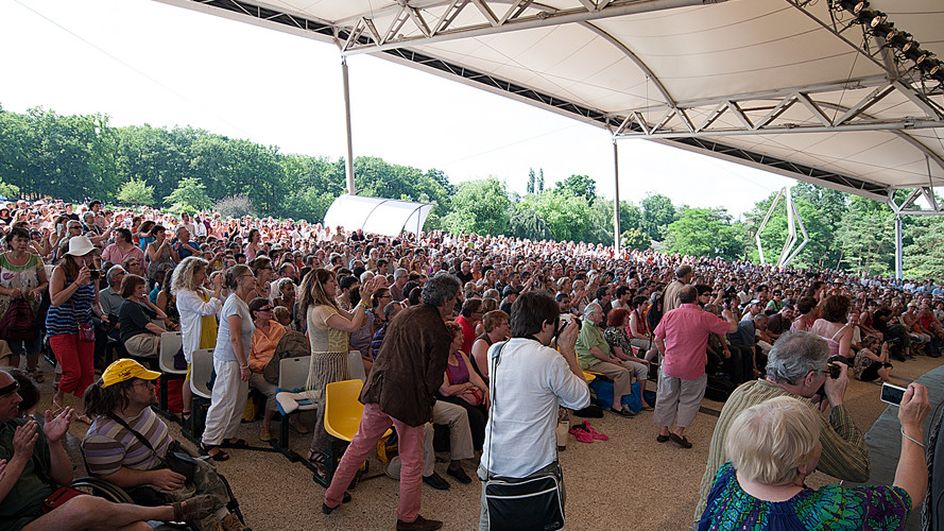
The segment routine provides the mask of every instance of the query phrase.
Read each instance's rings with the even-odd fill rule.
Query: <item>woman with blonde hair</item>
[[[365,282],[361,289],[361,299],[350,312],[340,309],[336,301],[339,290],[336,275],[327,269],[319,268],[308,273],[302,283],[299,316],[305,316],[311,349],[311,359],[307,387],[320,393],[321,398],[318,405],[319,413],[310,447],[309,461],[316,466],[320,475],[326,481],[325,450],[330,442],[324,427],[324,397],[325,387],[328,383],[349,379],[349,374],[347,362],[350,334],[363,326],[370,310],[365,301],[369,300],[375,288],[375,278]]]
[[[820,438],[820,421],[815,410],[799,399],[788,396],[776,397],[742,411],[730,425],[724,448],[730,461],[720,467],[707,500],[707,506],[698,524],[698,530],[776,529],[781,530],[830,529],[835,530],[903,530],[908,512],[921,504],[927,492],[928,477],[924,451],[923,423],[930,411],[926,386],[911,383],[905,393],[898,411],[902,437],[900,455],[893,485],[875,485],[848,487],[832,484],[814,490],[804,485],[806,477],[815,470],[822,453]]]
[[[201,258],[191,256],[186,258],[174,269],[171,279],[170,291],[175,297],[179,318],[183,353],[188,366],[187,376],[182,386],[182,416],[185,421],[189,419],[191,412],[192,395],[189,384],[190,373],[189,368],[192,361],[192,354],[195,350],[215,347],[218,326],[216,317],[223,305],[222,291],[224,275],[215,275],[212,292],[205,288],[209,266],[207,261]]]

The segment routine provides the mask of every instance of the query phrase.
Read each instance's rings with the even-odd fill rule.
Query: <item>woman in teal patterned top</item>
[[[847,488],[832,484],[814,490],[804,485],[805,478],[815,470],[822,451],[819,436],[820,425],[813,410],[793,397],[777,397],[745,410],[732,423],[725,447],[729,461],[720,468],[708,497],[706,509],[698,524],[699,531],[716,530],[759,530],[792,531],[825,529],[834,530],[903,530],[907,513],[921,502],[927,493],[927,472],[923,445],[923,422],[930,410],[926,387],[911,383],[902,401],[898,416],[902,427],[902,448],[893,486],[877,485]]]

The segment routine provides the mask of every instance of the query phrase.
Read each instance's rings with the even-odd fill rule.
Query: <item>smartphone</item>
[[[895,406],[899,406],[903,398],[906,389],[904,388],[886,383],[882,384],[881,401]]]

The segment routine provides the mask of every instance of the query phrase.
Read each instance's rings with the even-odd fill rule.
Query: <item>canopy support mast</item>
[[[342,55],[341,62],[345,115],[346,143],[347,154],[346,159],[346,169],[347,191],[351,196],[356,194],[354,179],[354,168],[352,136],[351,111],[349,77],[348,71],[347,58]]]

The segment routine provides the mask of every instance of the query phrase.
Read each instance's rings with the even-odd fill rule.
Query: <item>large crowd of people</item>
[[[803,477],[817,467],[838,478],[862,480],[869,467],[861,435],[841,404],[848,378],[884,383],[898,364],[922,355],[938,357],[944,344],[944,288],[930,279],[918,282],[664,254],[653,251],[616,251],[602,245],[440,233],[386,237],[301,221],[179,214],[151,209],[106,208],[99,200],[81,206],[49,199],[0,206],[0,338],[5,340],[2,365],[20,367],[32,383],[55,377],[53,408],[41,429],[18,409],[24,387],[0,373],[0,423],[0,515],[19,529],[91,501],[80,496],[43,516],[43,499],[68,481],[57,445],[70,421],[89,424],[83,447],[90,473],[131,490],[147,485],[166,495],[149,498],[158,512],[113,503],[130,529],[142,519],[210,520],[237,528],[214,477],[193,480],[167,467],[168,428],[150,409],[155,373],[137,362],[156,361],[165,331],[180,331],[182,368],[198,349],[213,349],[214,385],[200,450],[214,462],[232,458],[228,450],[249,445],[236,435],[251,389],[266,398],[258,439],[269,442],[277,388],[267,369],[294,351],[311,357],[307,386],[322,412],[326,385],[350,378],[348,352],[359,351],[367,378],[361,400],[365,405],[361,428],[335,470],[328,470],[329,439],[322,414],[312,426],[293,420],[296,431],[312,433],[308,460],[328,487],[322,509],[327,515],[351,499],[348,484],[387,427],[397,428],[400,493],[397,529],[438,529],[442,523],[420,517],[420,487],[450,488],[431,466],[433,425],[448,425],[451,458],[447,473],[462,484],[472,482],[462,463],[480,453],[477,476],[525,478],[548,472],[559,474],[553,440],[559,408],[585,409],[591,396],[583,371],[612,382],[612,398],[600,406],[621,417],[637,416],[625,401],[632,393],[645,408],[647,381],[656,379],[653,438],[686,449],[709,441],[690,441],[685,434],[706,394],[727,402],[713,437],[696,520],[706,529],[726,510],[766,511],[763,505],[803,491]],[[787,429],[795,463],[763,463],[768,450],[733,443],[727,433],[762,434],[773,429]],[[920,485],[906,482],[887,492],[860,494],[880,497],[890,512],[908,511],[924,497]],[[909,441],[918,439],[927,393],[918,385],[909,390],[902,420]],[[723,501],[739,488],[761,501],[745,509]],[[828,419],[811,427],[799,403],[829,410]],[[40,354],[45,347],[57,360],[55,374],[40,366]],[[22,467],[30,451],[44,458],[45,471]],[[189,385],[182,386],[183,419],[192,415]],[[483,495],[482,526],[488,529],[489,509]],[[109,350],[122,360],[106,365]]]

